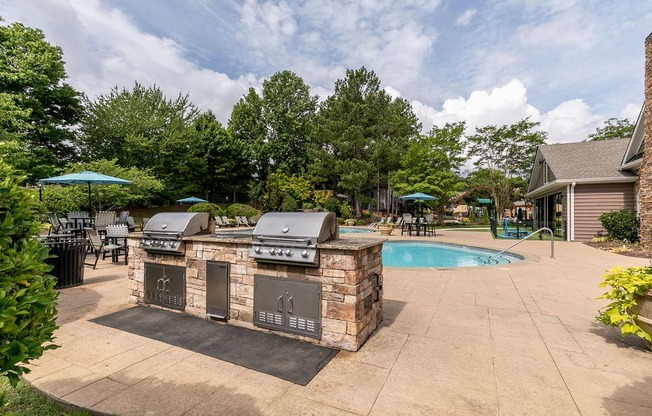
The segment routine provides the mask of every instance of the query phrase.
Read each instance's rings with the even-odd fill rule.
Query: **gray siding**
[[[597,235],[605,235],[606,233],[599,220],[599,216],[603,213],[624,208],[631,209],[635,209],[634,183],[624,183],[622,184],[604,184],[586,185],[578,184],[575,188],[575,241],[588,241]]]

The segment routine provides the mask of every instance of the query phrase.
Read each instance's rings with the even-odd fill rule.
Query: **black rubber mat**
[[[134,307],[90,320],[95,323],[153,339],[219,359],[280,378],[301,385],[307,385],[314,376],[337,354],[338,350],[328,348],[289,338],[193,317],[189,315],[148,307]]]

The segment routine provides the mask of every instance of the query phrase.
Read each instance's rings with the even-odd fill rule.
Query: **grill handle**
[[[259,235],[253,237],[261,241],[277,241],[291,243],[305,242],[307,246],[311,244],[311,239],[309,238],[304,238],[306,239],[300,238],[278,237],[272,237],[268,236]]]

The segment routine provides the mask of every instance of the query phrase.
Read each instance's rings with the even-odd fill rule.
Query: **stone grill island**
[[[183,237],[185,252],[176,255],[148,252],[141,247],[141,233],[133,233],[128,236],[129,253],[128,270],[130,302],[175,310],[205,319],[221,319],[223,324],[235,325],[294,338],[319,345],[352,351],[357,351],[383,319],[382,248],[384,240],[373,238],[336,238],[317,244],[318,267],[257,261],[252,254],[252,235],[238,230]]]

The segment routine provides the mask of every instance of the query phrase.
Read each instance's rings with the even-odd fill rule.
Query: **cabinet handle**
[[[279,306],[277,307],[277,311],[281,313],[283,312],[283,295],[280,295],[277,299],[277,304],[281,306]]]
[[[157,291],[161,291],[163,290],[162,286],[163,278],[159,278],[161,279],[158,279],[156,285],[156,289]]]
[[[289,295],[288,302],[289,305],[288,314],[292,314],[293,312],[293,297]]]

